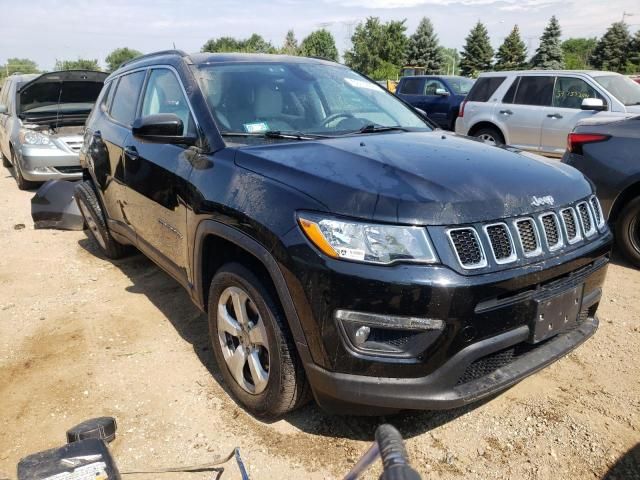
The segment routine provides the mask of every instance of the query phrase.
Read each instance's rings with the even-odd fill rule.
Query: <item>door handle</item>
[[[511,115],[514,113],[510,110],[502,110],[498,113],[505,115]]]
[[[548,114],[547,117],[550,118],[558,119],[562,119],[564,117],[560,114],[556,113],[552,114]]]
[[[136,160],[139,158],[139,154],[135,146],[128,146],[124,148],[124,153],[127,158],[131,160]]]

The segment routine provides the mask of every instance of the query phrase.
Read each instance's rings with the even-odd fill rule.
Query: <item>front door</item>
[[[449,128],[449,120],[448,115],[449,109],[450,95],[439,95],[435,92],[439,90],[449,91],[445,85],[440,80],[434,79],[427,79],[424,90],[424,107],[419,107],[424,109],[427,113],[429,118],[434,121],[443,128]]]
[[[567,140],[567,136],[580,120],[591,117],[598,112],[581,110],[582,101],[587,98],[599,98],[606,102],[603,96],[598,93],[596,89],[579,77],[559,76],[556,80],[554,90],[552,106],[545,108],[542,125],[541,152],[560,157],[565,151]]]
[[[187,258],[186,206],[184,200],[187,194],[188,179],[192,169],[192,162],[195,152],[183,145],[164,144],[145,142],[130,135],[125,144],[125,178],[127,186],[127,207],[128,217],[137,232],[139,247],[145,250],[162,262],[168,260],[172,265],[164,265],[180,277],[186,274]],[[184,134],[193,134],[197,130],[180,81],[173,71],[167,68],[159,68],[151,70],[141,105],[141,117],[162,113],[173,113],[182,119],[184,124]]]

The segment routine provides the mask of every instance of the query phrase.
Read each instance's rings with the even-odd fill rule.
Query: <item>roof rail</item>
[[[170,49],[168,50],[164,50],[150,53],[139,56],[125,62],[121,64],[118,68],[122,68],[122,67],[134,62],[144,59],[157,56],[166,55],[178,55],[181,57],[185,57],[189,55],[182,50],[174,49]]]

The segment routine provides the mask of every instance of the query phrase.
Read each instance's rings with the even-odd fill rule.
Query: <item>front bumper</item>
[[[62,150],[58,148],[42,148],[23,145],[19,151],[19,155],[18,159],[23,177],[27,180],[41,182],[58,179],[67,180],[77,180],[82,178],[82,170],[80,166],[78,153]]]

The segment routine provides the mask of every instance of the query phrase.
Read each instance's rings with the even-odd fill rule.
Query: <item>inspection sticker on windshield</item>
[[[243,124],[243,125],[245,132],[250,133],[258,133],[265,132],[269,129],[267,123],[263,122],[256,122],[254,123],[247,123]]]
[[[346,248],[342,248],[338,248],[337,251],[338,255],[342,258],[363,261],[365,258],[365,254],[364,250]]]
[[[375,91],[379,91],[379,87],[376,86],[376,85],[366,81],[350,78],[345,78],[344,80],[353,87],[373,90]]]

